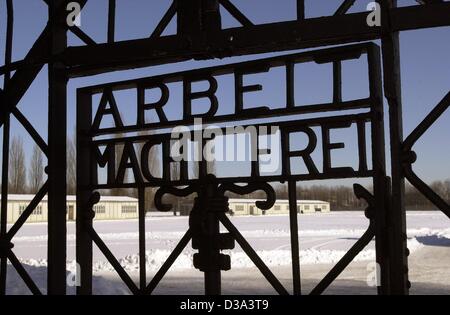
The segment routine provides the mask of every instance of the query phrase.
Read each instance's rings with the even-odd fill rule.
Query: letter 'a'
[[[92,129],[94,132],[99,130],[104,116],[107,115],[111,115],[114,121],[115,127],[123,127],[123,123],[120,114],[118,110],[117,104],[111,89],[105,89],[101,98],[100,103],[93,122]]]

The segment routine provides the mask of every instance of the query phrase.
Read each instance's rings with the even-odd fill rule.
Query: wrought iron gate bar
[[[134,67],[142,67],[184,61],[191,59],[208,59],[298,49],[313,48],[322,46],[342,44],[360,41],[379,39],[384,35],[380,27],[371,27],[367,25],[367,12],[356,13],[298,20],[226,29],[217,32],[213,32],[208,36],[195,36],[187,39],[183,36],[173,35],[149,39],[142,39],[102,44],[91,46],[69,47],[61,57],[69,68],[71,78],[75,77],[91,75]],[[406,7],[392,8],[387,13],[392,22],[391,27],[392,31],[401,31],[450,25],[448,17],[450,13],[450,3],[444,2],[431,4]]]
[[[92,106],[92,99],[79,91],[77,91],[77,101],[85,105],[81,108],[77,108],[77,138],[76,136],[77,148],[76,152],[77,158],[77,187],[76,198],[77,202],[76,217],[76,260],[81,268],[92,268],[93,260],[92,249],[92,240],[88,232],[92,227],[92,219],[90,215],[93,205],[97,201],[92,199],[94,195],[92,191],[80,188],[83,186],[88,186],[92,178],[87,175],[91,170],[90,166],[91,154],[90,145],[90,140],[85,136],[88,132],[92,121],[92,111],[88,108]],[[79,286],[77,286],[77,294],[82,295],[92,295],[92,271],[90,272],[81,272],[79,276]]]
[[[97,45],[96,41],[94,40],[88,35],[84,32],[78,27],[77,26],[73,26],[68,29],[82,41],[87,45],[90,46]]]
[[[113,43],[115,40],[115,32],[116,26],[115,28],[116,12],[116,0],[108,0],[108,22],[107,41],[109,43]]]
[[[442,115],[450,106],[450,91],[433,109],[422,121],[410,134],[403,142],[403,149],[405,154],[412,150],[412,148],[414,145],[424,134]]]
[[[341,15],[346,14],[349,9],[353,6],[356,0],[345,0],[345,1],[341,3],[341,4],[334,14],[335,15]]]
[[[47,135],[49,148],[47,159],[48,195],[47,208],[48,214],[47,219],[48,223],[47,264],[48,271],[47,276],[48,294],[55,295],[66,295],[66,263],[67,259],[66,244],[67,239],[66,210],[67,178],[66,174],[67,166],[67,87],[68,79],[65,66],[60,60],[52,57],[48,64],[48,122]],[[49,35],[47,52],[52,56],[62,53],[67,49],[67,11],[64,11],[67,0],[53,0],[48,4],[49,28]]]
[[[301,284],[300,261],[299,241],[298,230],[298,224],[297,193],[297,181],[289,181],[288,184],[289,209],[290,233],[291,255],[292,262],[293,292],[294,295],[301,295]]]
[[[142,85],[151,84],[155,82],[171,83],[183,80],[183,76],[196,77],[207,74],[212,75],[222,75],[234,73],[236,67],[244,69],[262,67],[277,67],[285,65],[288,62],[301,63],[310,62],[327,63],[338,60],[358,59],[362,54],[366,54],[377,45],[371,42],[364,42],[355,44],[309,51],[277,56],[254,60],[209,67],[158,75],[150,77],[107,83],[78,88],[81,90],[88,90],[94,93],[101,93],[105,88],[109,88],[116,90],[128,89],[137,85]]]
[[[365,211],[366,216],[369,220],[369,225],[367,229],[361,237],[357,241],[333,267],[327,274],[313,289],[310,293],[310,295],[319,295],[323,293],[354,259],[370,242],[375,236],[376,231],[375,228],[376,223],[375,217],[375,213],[377,210],[375,204],[375,197],[359,184],[355,184],[354,187],[355,194],[358,198],[363,199],[367,202],[368,206]]]
[[[16,107],[24,95],[46,63],[47,63],[53,58],[49,56],[50,38],[50,26],[47,25],[25,57],[24,62],[19,62],[17,68],[7,68],[11,71],[16,70],[16,71],[9,81],[7,86],[5,86],[5,99],[8,101],[0,107],[0,126],[3,125],[6,118],[15,106]],[[88,0],[77,0],[82,9]],[[58,9],[65,11],[65,6]],[[12,17],[12,12],[7,15]]]
[[[383,268],[381,277],[388,285],[382,288],[382,293],[387,294],[408,294],[409,290],[408,285],[408,275],[406,221],[406,215],[404,197],[405,182],[402,172],[401,152],[402,152],[401,144],[404,139],[403,134],[401,79],[399,40],[399,35],[398,30],[395,30],[393,25],[394,21],[399,21],[400,17],[394,18],[387,13],[392,9],[397,6],[397,0],[389,0],[387,1],[378,1],[381,8],[381,19],[383,31],[382,44],[384,93],[388,103],[389,111],[390,153],[392,186],[389,212],[385,218],[377,218],[377,222],[387,222],[390,228],[390,235],[381,235],[383,244],[384,242],[389,249],[389,253],[381,253],[377,247],[377,252],[386,257],[387,263],[386,268]]]
[[[2,174],[1,197],[0,233],[0,242],[4,242],[3,238],[6,238],[7,228],[7,213],[8,186],[3,183],[9,183],[9,155],[10,133],[10,116],[6,114],[3,120],[3,132],[2,155]],[[14,8],[12,0],[7,0],[6,3],[7,16],[6,27],[5,52],[4,58],[5,62],[5,66],[10,66],[12,57],[13,34],[14,12]],[[0,295],[5,295],[6,291],[7,271],[7,263],[6,248],[1,248],[7,245],[2,243],[0,246]],[[11,76],[11,71],[7,70],[4,74],[3,83],[3,89],[6,90],[8,84]],[[5,106],[7,99],[3,90],[0,88],[0,95],[1,107]]]
[[[287,50],[292,49],[311,48],[328,45],[345,43],[382,38],[382,33],[378,27],[368,27],[366,23],[367,13],[357,13],[317,18],[302,19],[302,10],[299,6],[298,20],[294,21],[266,24],[222,30],[216,37],[208,40],[208,44],[215,43],[208,52],[209,58]],[[72,75],[77,76],[82,76],[139,66],[147,66],[163,63],[181,61],[205,54],[202,46],[197,49],[186,47],[181,36],[165,36],[160,38],[155,35],[148,39],[144,39],[76,47],[70,47],[63,57],[65,64],[73,68]],[[449,26],[448,16],[450,9],[450,4],[445,2],[397,8],[391,8],[392,31],[402,31],[443,26]],[[22,69],[28,65],[32,65],[40,68],[48,61],[46,55],[37,58],[26,55],[26,62],[14,62],[15,67],[10,69],[11,71]],[[48,31],[45,28],[41,35],[42,39],[38,42],[43,45]],[[67,28],[77,35],[77,27]],[[79,0],[80,6],[84,7],[87,0]],[[6,68],[0,66],[0,73],[3,74]],[[135,53],[149,51],[150,53],[139,55]],[[233,50],[228,49],[231,43]],[[309,32],[310,28],[317,32]],[[157,27],[158,33],[162,30]],[[80,62],[71,62],[80,59]],[[233,42],[228,41],[233,37]],[[94,57],[95,61],[88,58]]]
[[[139,289],[112,253],[107,246],[93,228],[91,227],[88,232],[92,240],[97,246],[102,253],[106,258],[107,260],[113,267],[122,280],[133,294],[139,294]],[[91,268],[92,270],[92,265]]]
[[[22,113],[17,107],[16,107],[12,109],[12,113],[14,116],[26,130],[33,140],[38,146],[45,156],[48,156],[48,146],[41,136],[40,135],[29,121]]]
[[[15,255],[12,250],[8,250],[7,256],[12,265],[15,269],[20,277],[24,282],[33,295],[42,295],[41,291],[39,289],[33,280],[25,269],[22,264]]]
[[[227,0],[219,0],[219,2],[231,15],[245,27],[250,27],[255,25],[240,11],[239,11],[236,7],[231,1]]]
[[[319,295],[323,293],[332,283],[348,266],[353,260],[373,239],[375,235],[375,231],[373,226],[371,224],[364,234],[357,241],[345,254],[338,263],[336,263],[330,271],[314,288],[310,293],[310,295]]]
[[[233,236],[243,250],[267,280],[277,292],[278,294],[283,295],[289,295],[288,291],[284,287],[263,261],[254,250],[250,244],[246,240],[225,214],[220,216],[220,221],[224,226]]]
[[[412,185],[417,189],[431,202],[448,217],[450,218],[450,205],[447,203],[437,194],[422,180],[417,176],[413,170],[411,165],[406,165],[403,169],[405,176]]]
[[[300,21],[305,19],[305,0],[296,0],[297,16],[297,21]]]
[[[450,91],[433,109],[411,133],[405,140],[403,143],[403,172],[410,183],[415,187],[429,200],[448,217],[450,218],[450,205],[442,199],[442,197],[437,194],[422,180],[417,176],[413,170],[412,165],[416,160],[417,156],[415,152],[412,149],[414,145],[425,133],[443,114],[450,106]]]
[[[143,291],[147,285],[147,279],[146,281],[147,276],[146,263],[146,226],[145,228],[146,210],[145,187],[140,187],[142,188],[138,188],[138,200],[139,198],[138,208],[139,236],[139,275],[140,273],[139,282],[139,286],[141,291]]]
[[[179,256],[187,245],[191,241],[192,237],[190,229],[189,228],[177,245],[157,272],[144,290],[144,294],[152,294],[154,290],[160,282],[164,276],[173,264],[178,256]]]
[[[174,0],[164,15],[150,36],[150,39],[154,39],[160,37],[170,22],[177,12],[176,2]]]

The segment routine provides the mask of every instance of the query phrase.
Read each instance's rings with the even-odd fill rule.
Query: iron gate
[[[382,270],[380,292],[388,285],[388,245],[386,235],[386,205],[389,183],[385,172],[383,108],[381,93],[381,71],[379,46],[369,43],[272,58],[135,80],[83,88],[78,91],[77,118],[78,159],[77,258],[82,274],[80,292],[90,293],[92,278],[92,241],[97,245],[131,291],[136,294],[151,293],[166,272],[190,240],[198,253],[194,255],[194,266],[205,273],[205,294],[221,294],[220,272],[231,268],[229,256],[222,254],[220,250],[233,249],[236,241],[279,294],[288,293],[226,215],[229,211],[225,191],[244,195],[259,189],[266,193],[268,200],[256,202],[259,208],[268,209],[273,206],[277,196],[269,182],[289,182],[289,196],[293,282],[296,293],[300,293],[300,274],[297,217],[297,204],[296,187],[298,181],[360,177],[373,177],[373,196],[360,185],[355,185],[355,194],[369,203],[366,214],[370,222],[368,230],[349,252],[312,292],[321,293],[368,243],[376,234],[377,261]],[[208,173],[207,160],[199,158],[199,176],[189,174],[187,158],[180,160],[180,178],[172,178],[170,165],[174,161],[173,148],[178,141],[169,133],[123,137],[113,135],[128,132],[153,131],[170,127],[194,125],[195,119],[202,118],[205,126],[214,122],[225,122],[227,127],[214,127],[223,131],[249,119],[270,119],[294,115],[301,117],[292,121],[261,123],[256,125],[256,156],[252,156],[251,176],[217,177]],[[137,287],[93,228],[92,221],[95,215],[92,207],[101,199],[97,189],[134,188],[139,191],[140,286]],[[146,283],[145,254],[145,187],[158,187],[155,197],[155,205],[159,211],[170,211],[171,206],[162,203],[163,194],[172,194],[182,197],[193,193],[197,194],[189,219],[189,229],[178,245],[150,283]],[[330,103],[301,106],[296,106],[294,88],[294,69],[296,65],[309,62],[333,65],[333,99]],[[287,104],[285,108],[243,108],[243,94],[263,88],[255,85],[244,85],[242,78],[246,74],[266,72],[275,67],[283,67],[286,75]],[[343,61],[358,59],[363,55],[367,61],[367,69],[370,92],[367,98],[342,101],[342,70],[340,65]],[[334,129],[347,128],[357,125],[358,153],[359,166],[357,170],[350,167],[332,167],[331,150],[345,147],[343,143],[332,143],[329,132]],[[262,126],[272,134],[274,126],[279,131],[281,147],[281,175],[261,175],[259,140]],[[234,75],[235,93],[235,108],[232,114],[218,114],[217,76]],[[137,93],[137,124],[124,125],[114,93],[123,89]],[[181,119],[168,119],[163,111],[170,95],[167,83],[183,82],[183,114]],[[156,145],[161,145],[163,172],[157,179],[148,169],[150,149]],[[323,167],[321,172],[311,157],[317,145],[317,136],[311,127],[320,127],[322,136]],[[205,114],[193,114],[193,99],[209,99],[209,108]],[[308,174],[293,174],[291,163],[294,157],[302,158],[308,170]],[[291,143],[299,132],[307,135],[308,143],[304,150],[293,150]],[[370,124],[372,168],[367,165],[366,124]],[[214,138],[192,137],[199,153],[203,151]],[[161,98],[150,104],[145,103],[145,91],[155,89],[161,92]],[[159,122],[146,122],[144,113],[155,109]],[[343,114],[301,119],[302,115],[336,112]],[[199,82],[209,83],[208,89],[192,92],[192,85]],[[106,183],[99,184],[98,167],[106,168]],[[113,126],[101,127],[106,116],[112,118]],[[220,233],[219,223],[223,224],[230,233]],[[124,179],[127,169],[132,175],[131,182]],[[92,102],[96,94],[101,98],[98,106]],[[122,154],[117,157],[118,144],[122,149]],[[189,134],[205,131],[201,130],[185,131]],[[138,153],[136,143],[143,143]],[[356,109],[364,112],[353,114]],[[93,116],[93,107],[98,109]]]
[[[48,244],[48,273],[47,290],[49,294],[64,294],[66,290],[66,216],[64,211],[66,204],[66,137],[67,79],[111,71],[195,59],[204,59],[334,45],[360,41],[381,39],[384,93],[389,106],[391,181],[386,178],[383,160],[382,119],[374,114],[382,99],[376,49],[373,45],[352,46],[351,49],[373,51],[370,115],[364,119],[372,125],[372,150],[380,155],[372,170],[329,172],[328,178],[346,177],[355,175],[373,177],[375,192],[373,196],[359,186],[355,186],[355,193],[369,203],[367,214],[371,223],[366,233],[322,281],[312,293],[320,293],[345,267],[359,250],[375,235],[377,239],[377,261],[384,266],[380,293],[395,294],[408,294],[408,277],[404,196],[404,179],[408,180],[450,218],[450,206],[417,176],[412,168],[416,158],[413,147],[416,142],[449,107],[450,93],[444,98],[404,141],[403,134],[398,35],[401,31],[449,25],[450,3],[443,1],[417,1],[419,5],[398,8],[395,0],[379,1],[382,25],[373,27],[367,24],[367,12],[347,13],[355,1],[342,0],[334,15],[320,18],[305,18],[305,1],[297,0],[297,20],[271,24],[255,24],[229,0],[175,0],[169,8],[149,38],[119,42],[115,41],[115,24],[116,0],[109,0],[107,43],[97,43],[75,25],[67,26],[67,0],[44,0],[49,9],[49,22],[23,61],[12,61],[14,8],[12,0],[6,0],[7,18],[5,46],[5,63],[0,69],[5,84],[0,91],[0,121],[3,128],[2,197],[0,240],[0,293],[4,294],[6,287],[6,265],[8,259],[33,293],[41,293],[14,254],[12,240],[42,198],[48,193],[49,207]],[[48,179],[16,223],[8,231],[7,224],[8,166],[10,128],[8,124],[12,114],[48,157]],[[291,209],[291,242],[294,257],[298,250],[296,219],[292,204],[295,200],[295,181],[309,178],[299,178],[285,173],[277,178],[262,178],[258,182],[240,178],[226,181],[208,176],[198,181],[161,182],[160,195],[166,192],[182,195],[193,192],[199,193],[197,208],[224,209],[226,202],[221,195],[226,190],[264,189],[268,195],[268,201],[260,207],[268,206],[274,199],[272,191],[265,183],[270,180],[288,180]],[[78,259],[81,265],[88,266],[92,265],[91,242],[96,242],[134,293],[150,292],[158,282],[177,253],[191,238],[196,239],[200,235],[191,228],[161,270],[147,286],[142,269],[140,289],[133,285],[91,227],[90,207],[98,200],[98,195],[91,193],[91,178],[85,177],[93,171],[89,169],[82,173],[79,166],[79,202],[84,210],[77,224]],[[49,74],[49,100],[48,142],[44,139],[16,106],[39,72],[47,63]],[[197,265],[205,269],[208,292],[218,293],[220,269],[227,267],[226,257],[218,255],[218,247],[200,242]],[[272,274],[259,260],[240,235],[220,212],[205,215],[215,224],[219,219],[228,229],[231,235],[217,235],[217,230],[207,231],[224,240],[224,247],[231,247],[234,239],[242,246],[279,293],[287,293]],[[349,57],[348,51],[339,56],[344,48],[336,48],[318,56],[308,55],[316,62],[334,62],[335,104],[364,108],[362,103],[342,104],[340,97],[339,61]],[[91,134],[83,134],[91,127],[80,123],[78,162],[87,167],[92,159],[88,145]],[[219,6],[224,8],[243,26],[222,30]],[[300,293],[298,256],[293,258],[294,293]],[[177,19],[177,35],[162,36],[163,32],[176,13]],[[91,272],[83,272],[80,293],[90,293]],[[86,44],[76,47],[67,47],[67,31],[72,32]],[[81,106],[78,122],[86,122],[90,120],[88,106]],[[213,268],[206,268],[202,261],[219,257],[221,264],[212,264]],[[79,104],[90,104],[89,95],[79,92]],[[189,189],[179,191],[169,185],[188,185]],[[332,125],[337,122],[321,119],[313,123]],[[270,117],[273,113],[258,111],[258,115]],[[235,186],[235,182],[248,183],[247,188]],[[144,205],[141,204],[141,230]],[[87,0],[79,0],[81,9]],[[214,123],[214,114],[206,118]],[[384,223],[388,232],[381,234]],[[111,98],[112,91],[106,93],[106,99]],[[122,141],[141,141],[138,139],[123,139]],[[302,121],[304,126],[314,122]],[[278,62],[287,63],[281,56]],[[309,110],[326,110],[320,107]],[[144,242],[141,238],[141,255]]]

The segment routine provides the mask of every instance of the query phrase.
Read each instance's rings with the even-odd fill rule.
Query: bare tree
[[[44,176],[43,154],[40,148],[35,144],[33,151],[30,163],[29,176],[29,183],[30,187],[29,189],[30,193],[37,193],[41,187],[43,182]]]
[[[10,148],[9,165],[10,163],[9,174],[9,189],[10,193],[15,194],[26,193],[26,187],[27,181],[26,174],[25,155],[23,145],[23,141],[21,137],[15,136],[12,140]]]
[[[70,195],[75,195],[76,193],[76,144],[75,133],[73,139],[68,139],[67,142],[67,193]]]

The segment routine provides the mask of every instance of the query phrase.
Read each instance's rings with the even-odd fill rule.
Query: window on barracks
[[[136,213],[137,209],[137,207],[135,206],[125,205],[123,206],[122,207],[122,213]]]
[[[97,214],[105,214],[106,212],[106,207],[103,205],[95,205],[93,208],[94,212]]]
[[[26,209],[27,206],[25,205],[19,205],[19,215],[23,215],[22,214]]]
[[[32,214],[35,215],[42,215],[42,206],[40,205],[38,205],[35,210],[34,210]]]
[[[42,215],[42,207],[43,206],[39,205],[36,207],[37,208],[33,210],[32,215]],[[20,205],[19,208],[19,215],[22,215],[26,209],[27,207],[27,205]]]

